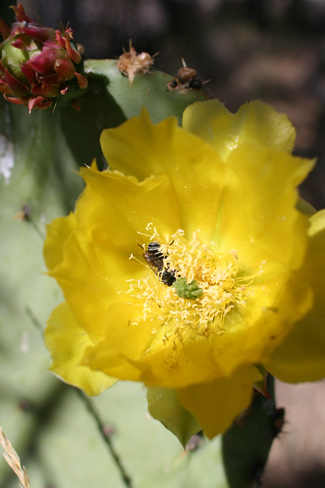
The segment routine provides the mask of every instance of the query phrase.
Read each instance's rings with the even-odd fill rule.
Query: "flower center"
[[[132,320],[131,324],[139,325],[144,321],[152,321],[155,333],[163,326],[162,339],[164,343],[173,342],[174,349],[185,342],[203,339],[207,340],[213,336],[225,334],[227,328],[225,322],[227,315],[234,309],[241,310],[245,305],[245,297],[247,293],[247,286],[253,282],[254,276],[241,276],[238,257],[236,251],[222,252],[217,252],[217,247],[212,241],[207,245],[200,241],[199,232],[195,232],[190,240],[185,239],[183,230],[178,230],[171,238],[170,244],[162,243],[162,239],[158,232],[149,225],[148,230],[153,229],[153,233],[150,237],[150,243],[147,247],[143,246],[144,252],[144,262],[147,262],[150,272],[146,278],[138,281],[132,279],[129,294],[143,304],[143,315],[136,320]]]

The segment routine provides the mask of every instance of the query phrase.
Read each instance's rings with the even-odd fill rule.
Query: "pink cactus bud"
[[[72,40],[73,38],[73,32],[72,27],[71,29],[70,27],[66,29],[64,33],[66,38],[68,38]]]
[[[3,38],[4,39],[5,39],[9,36],[10,32],[10,28],[0,17],[0,32]]]
[[[21,37],[20,37],[12,41],[11,45],[16,48],[21,50],[26,49],[27,51],[28,47],[27,45],[24,41]]]
[[[1,78],[0,80],[0,92],[6,94],[12,93],[11,92],[10,88],[7,83],[5,83]]]
[[[40,54],[38,54],[30,59],[30,64],[37,72],[42,74],[46,76],[55,72],[54,65],[58,57],[63,57],[64,53],[60,51],[62,50],[49,48],[45,46]]]
[[[27,62],[21,65],[21,71],[30,83],[31,83],[35,82],[36,78],[36,73],[32,66],[30,65],[30,61],[27,61]]]
[[[23,83],[16,78],[7,70],[5,70],[5,79],[10,89],[16,96],[20,97],[24,97],[28,95],[29,91],[28,87]]]
[[[43,77],[39,79],[34,83],[33,83],[31,88],[31,92],[33,96],[40,96],[48,98],[54,98],[58,96],[60,91],[59,88],[59,81],[57,75],[51,75],[47,77]]]
[[[61,31],[57,30],[56,29],[55,34],[56,40],[59,45],[63,48],[65,48],[65,39],[64,39],[62,34]]]
[[[65,39],[66,49],[70,57],[75,64],[79,64],[82,58],[80,53],[75,49],[73,49],[70,43],[70,39],[68,38]]]
[[[81,74],[77,72],[76,71],[75,75],[78,81],[79,88],[82,89],[86,89],[88,86],[88,81],[86,77],[85,77]]]
[[[16,15],[17,20],[10,29],[0,18],[0,27],[4,40],[0,45],[0,90],[8,101],[18,104],[28,105],[29,109],[38,108],[45,108],[53,104],[58,97],[67,93],[71,85],[78,85],[79,89],[85,89],[88,84],[86,77],[78,72],[76,65],[82,61],[81,55],[78,51],[74,42],[72,28],[67,28],[64,32],[41,26],[27,15],[22,5],[18,3],[17,7],[12,7]],[[82,65],[78,65],[78,71],[82,70]]]
[[[6,100],[12,103],[20,105],[25,105],[26,103],[26,99],[22,98],[15,97],[13,96],[9,96],[6,94],[3,95]]]
[[[27,16],[23,7],[20,3],[16,6],[11,6],[10,9],[11,7],[14,11],[18,22],[25,22],[30,23],[28,22],[34,23],[34,20]]]
[[[38,109],[43,109],[47,108],[52,105],[52,101],[46,100],[44,97],[40,96],[35,98],[30,98],[30,100],[28,102],[29,113],[31,113],[32,109],[35,107],[40,108]]]
[[[63,58],[65,59],[57,59],[54,64],[54,68],[61,81],[64,81],[72,79],[75,76],[76,70],[74,63],[69,59],[67,58]]]
[[[45,28],[32,25],[34,26],[28,26],[24,27],[24,33],[31,37],[33,39],[39,42],[44,42],[50,39],[54,39],[55,35],[53,29],[49,28]]]

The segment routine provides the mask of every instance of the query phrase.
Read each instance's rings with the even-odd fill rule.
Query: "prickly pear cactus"
[[[136,59],[138,69],[134,70],[134,50],[121,60],[87,60],[79,70],[76,56],[65,65],[64,81],[71,85],[72,74],[78,73],[77,82],[87,79],[87,88],[74,85],[74,89],[60,95],[51,91],[33,94],[32,85],[36,77],[33,63],[14,81],[6,58],[11,49],[8,43],[2,50],[2,72],[16,94],[10,96],[4,81],[2,87],[7,98],[23,97],[31,112],[23,105],[15,105],[2,98],[0,106],[0,264],[1,279],[0,298],[0,422],[27,468],[32,488],[51,486],[63,488],[97,486],[132,487],[181,487],[202,486],[206,488],[251,486],[261,472],[276,433],[272,428],[275,412],[265,407],[261,398],[253,404],[253,409],[221,439],[208,442],[200,436],[196,437],[185,452],[176,439],[160,427],[159,423],[145,415],[146,404],[141,385],[121,383],[108,392],[90,401],[71,387],[63,384],[48,372],[49,358],[43,343],[42,330],[49,312],[61,299],[59,288],[46,277],[42,256],[42,248],[46,222],[71,211],[82,188],[82,182],[76,171],[78,167],[90,163],[95,157],[101,166],[105,165],[99,145],[99,136],[103,129],[116,126],[146,107],[154,123],[172,115],[176,116],[180,124],[183,111],[190,104],[205,97],[201,90],[191,87],[191,80],[178,78],[152,69],[147,56]],[[5,462],[0,459],[0,485],[4,488],[17,487],[17,480]],[[264,453],[247,450],[247,423],[252,426]],[[235,442],[241,471],[245,474],[240,482],[234,477],[232,449]],[[43,32],[37,31],[38,41],[43,43],[39,56],[44,56]],[[15,33],[26,40],[28,31]],[[63,59],[64,46],[55,59]],[[47,40],[53,38],[53,32],[47,32]],[[45,110],[35,110],[43,106],[52,105]],[[67,40],[64,33],[59,39]],[[31,60],[30,51],[25,59]]]

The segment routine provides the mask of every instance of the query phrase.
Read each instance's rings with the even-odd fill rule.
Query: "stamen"
[[[129,258],[129,260],[133,259],[137,262],[141,264],[142,266],[146,267],[144,263],[137,258],[135,257],[133,253],[132,252]]]
[[[214,243],[206,244],[202,243],[196,231],[188,241],[181,229],[171,236],[169,243],[165,242],[151,222],[145,229],[150,233],[150,242],[159,243],[159,259],[163,260],[163,270],[174,273],[176,279],[170,287],[148,266],[148,276],[144,279],[131,283],[128,293],[143,305],[143,315],[130,323],[141,327],[141,322],[152,322],[152,327],[155,332],[162,328],[161,343],[166,349],[166,361],[172,366],[176,364],[181,345],[195,341],[209,340],[213,337],[227,333],[227,317],[235,310],[240,313],[245,306],[245,300],[248,293],[248,288],[253,282],[256,276],[263,271],[262,266],[255,275],[243,276],[242,269],[239,277],[240,268],[238,255],[235,250],[219,253]],[[159,345],[159,341],[150,347],[150,351]],[[130,258],[138,260],[132,254]]]

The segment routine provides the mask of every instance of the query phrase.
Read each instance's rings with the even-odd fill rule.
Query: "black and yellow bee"
[[[164,264],[164,260],[168,257],[161,252],[161,247],[158,241],[153,241],[148,244],[147,248],[143,254],[144,259],[150,267],[158,277],[162,283],[168,286],[172,286],[176,279],[176,272],[172,269],[165,265]]]
[[[162,253],[161,246],[158,241],[153,241],[148,244],[146,251],[144,249],[143,257],[147,263],[162,283],[168,286],[173,286],[178,296],[184,299],[196,300],[203,295],[203,291],[194,280],[189,283],[187,282],[186,278],[180,276],[177,271],[169,267],[169,263],[165,263],[167,256]]]

